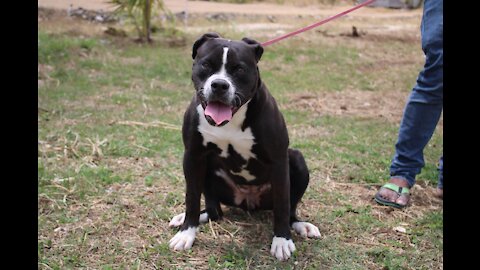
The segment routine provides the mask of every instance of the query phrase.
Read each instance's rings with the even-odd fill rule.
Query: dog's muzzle
[[[205,117],[208,123],[214,126],[222,126],[228,123],[232,118],[235,113],[241,105],[241,98],[232,91],[231,86],[229,82],[223,79],[217,78],[212,81],[208,87],[208,91],[200,91],[199,95],[202,102],[202,106],[204,110]],[[207,96],[204,94],[207,93]]]

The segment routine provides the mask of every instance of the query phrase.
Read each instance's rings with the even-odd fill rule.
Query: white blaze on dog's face
[[[216,34],[206,34],[194,43],[192,54],[194,61],[192,69],[192,80],[196,90],[199,103],[204,108],[204,116],[210,125],[215,126],[222,126],[229,122],[240,107],[252,98],[260,83],[260,79],[257,64],[263,52],[263,48],[255,41],[247,39],[240,41],[232,41],[221,38]]]
[[[232,81],[226,70],[226,67],[229,48],[224,46],[223,51],[222,60],[222,64],[220,70],[216,73],[210,76],[206,81],[204,85],[202,93],[206,100],[210,100],[216,98],[211,96],[217,94],[212,92],[213,90],[217,91],[222,91],[221,87],[225,88],[225,102],[232,103],[234,98],[235,92],[235,85],[233,85]]]

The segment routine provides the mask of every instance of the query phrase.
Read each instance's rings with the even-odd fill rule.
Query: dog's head
[[[250,100],[261,83],[257,64],[263,53],[263,47],[256,41],[248,38],[244,38],[240,41],[233,41],[222,38],[217,33],[206,33],[199,38],[193,45],[192,56],[194,60],[192,70],[192,80],[201,104],[204,110],[207,121],[214,126],[222,126],[229,122],[240,107]]]

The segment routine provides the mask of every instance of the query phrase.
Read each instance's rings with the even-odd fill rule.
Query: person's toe
[[[397,198],[395,202],[400,205],[404,206],[408,204],[409,198],[409,196],[407,195],[402,195]]]

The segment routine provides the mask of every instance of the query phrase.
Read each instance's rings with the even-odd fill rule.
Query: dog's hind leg
[[[291,203],[290,214],[290,224],[295,231],[299,234],[304,237],[320,237],[320,232],[316,226],[308,222],[303,222],[299,220],[296,214],[296,209],[299,202],[303,196],[309,183],[309,171],[304,158],[301,152],[297,150],[293,149],[288,149],[289,159],[290,188],[290,199]]]
[[[208,219],[215,221],[220,219],[223,217],[223,213],[218,199],[215,195],[210,193],[208,189],[207,189],[204,194],[206,207],[205,211],[207,215],[207,220],[206,220],[208,223]]]
[[[184,223],[185,219],[185,212],[182,213],[175,216],[170,220],[169,225],[171,227],[178,227],[182,225]],[[208,222],[208,215],[206,211],[207,210],[202,210],[199,217],[199,223],[203,224],[204,223]]]
[[[296,208],[298,203],[303,196],[309,183],[309,172],[304,158],[300,151],[293,149],[288,149],[289,159],[290,188],[290,200],[291,204],[290,213],[290,224],[299,221],[296,215]]]
[[[207,187],[204,194],[205,202],[206,206],[205,209],[200,212],[199,223],[203,224],[208,222],[209,219],[215,221],[222,218],[223,214],[219,201],[217,197],[214,192],[214,189]],[[169,224],[170,227],[176,227],[180,226],[184,223],[185,217],[185,213],[181,213],[181,214],[174,216],[171,220]]]

